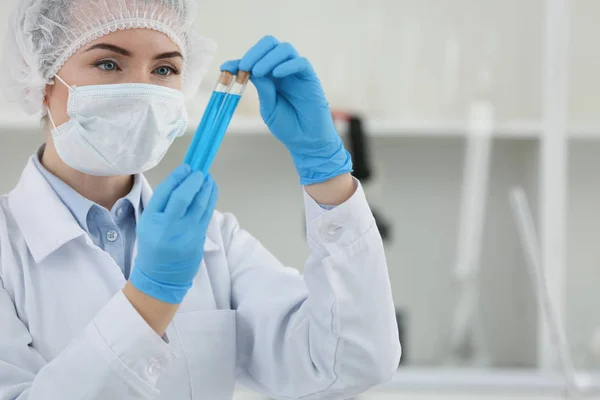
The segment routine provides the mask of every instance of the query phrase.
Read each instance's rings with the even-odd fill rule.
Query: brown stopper
[[[243,71],[239,70],[236,77],[236,82],[242,85],[246,85],[250,78],[250,72]]]
[[[219,79],[219,83],[225,86],[229,86],[233,79],[233,74],[227,71],[222,71],[220,76]]]

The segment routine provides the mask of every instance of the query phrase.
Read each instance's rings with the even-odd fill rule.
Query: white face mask
[[[103,176],[131,175],[146,171],[156,166],[162,159],[175,138],[184,135],[188,119],[182,92],[157,85],[143,84],[119,84],[76,87],[71,87],[58,76],[56,76],[69,90],[67,113],[71,120],[57,127],[48,111],[53,127],[52,134],[55,147],[62,160],[72,168],[90,175]]]

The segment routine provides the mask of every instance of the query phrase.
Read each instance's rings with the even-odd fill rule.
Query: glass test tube
[[[198,157],[197,150],[207,147],[205,144],[208,138],[210,130],[217,116],[227,92],[233,80],[233,74],[223,70],[220,76],[209,101],[200,123],[198,127],[185,157],[184,162],[192,167],[193,172],[199,170],[199,162],[195,162]]]
[[[250,72],[239,71],[234,82],[232,83],[224,100],[212,128],[209,132],[209,141],[210,147],[208,152],[201,165],[201,171],[205,174],[207,174],[219,148],[241,98],[247,85],[250,76]]]

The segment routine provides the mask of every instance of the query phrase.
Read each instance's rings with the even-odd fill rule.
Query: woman
[[[0,399],[231,399],[236,381],[273,398],[347,398],[390,379],[397,368],[400,352],[393,303],[382,242],[359,183],[352,178],[350,158],[334,128],[322,88],[310,64],[289,45],[270,37],[263,38],[240,59],[223,64],[224,71],[250,70],[259,93],[261,114],[270,130],[289,149],[304,188],[310,253],[303,276],[279,263],[256,239],[240,228],[234,216],[213,211],[218,193],[213,179],[182,164],[153,193],[141,173],[157,165],[173,140],[184,132],[187,123],[182,92],[194,94],[215,50],[212,41],[195,36],[192,20],[196,12],[191,0],[22,0],[13,18],[5,58],[14,67],[6,88],[30,113],[40,112],[47,121],[46,142],[28,162],[14,191],[0,198]]]

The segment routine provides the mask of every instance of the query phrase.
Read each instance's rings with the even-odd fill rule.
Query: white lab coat
[[[240,228],[234,216],[217,212],[208,230],[203,263],[194,284],[167,331],[166,342],[152,331],[123,295],[124,275],[110,256],[94,245],[30,160],[15,190],[0,199],[0,400],[141,399],[231,399],[236,381],[276,399],[345,399],[392,378],[398,364],[400,352],[394,308],[382,242],[360,185],[351,200],[329,212],[324,210],[305,194],[308,240],[312,253],[305,266],[305,275],[284,266],[248,233]],[[142,202],[147,203],[152,191],[145,181]]]

